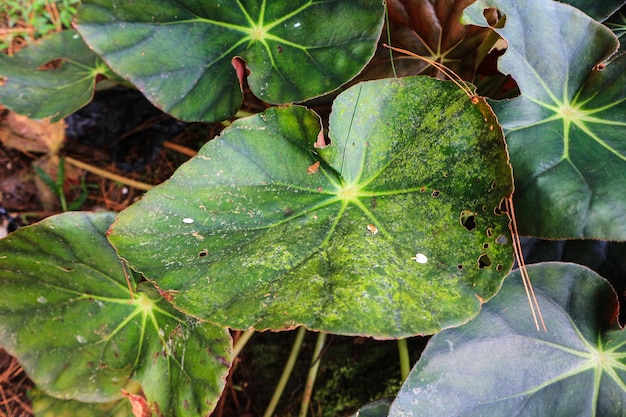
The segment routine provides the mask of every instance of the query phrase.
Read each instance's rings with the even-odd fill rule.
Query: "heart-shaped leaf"
[[[623,191],[626,169],[626,57],[622,55],[601,69],[598,65],[616,50],[617,42],[610,30],[571,6],[548,0],[532,0],[524,3],[501,0],[479,0],[466,10],[466,22],[484,25],[483,9],[495,6],[506,15],[506,26],[496,30],[508,43],[507,51],[499,60],[499,70],[504,73],[510,73],[519,85],[521,95],[513,100],[494,103],[494,109],[504,129],[515,176],[517,218],[521,234],[552,238],[595,238],[609,240],[626,240],[626,222],[614,221],[626,217],[626,195]]]
[[[130,275],[104,236],[115,215],[111,213],[90,214],[68,213],[49,218],[35,225],[23,228],[0,240],[0,306],[0,344],[19,360],[30,377],[44,390],[55,397],[90,402],[105,402],[121,398],[124,390],[130,393],[143,392],[150,407],[172,416],[189,416],[206,415],[213,409],[221,393],[229,366],[231,352],[229,335],[224,329],[201,323],[178,312],[148,282],[136,285],[137,277]]]
[[[499,293],[485,305],[476,319],[461,327],[442,332],[431,339],[420,360],[412,371],[391,408],[389,417],[444,416],[566,416],[570,417],[621,416],[626,414],[626,334],[616,325],[617,305],[616,295],[609,283],[591,270],[574,264],[546,263],[527,267],[547,325],[547,332],[538,332],[535,328],[518,269],[507,278]]]
[[[57,121],[69,115],[85,105],[91,100],[96,79],[99,75],[114,79],[118,78],[100,58],[89,49],[76,31],[66,30],[49,36],[21,50],[11,58],[5,54],[0,55],[0,103],[10,109],[20,114],[36,119],[50,118],[51,121]]]
[[[188,313],[232,328],[284,329],[299,325],[340,334],[363,334],[383,338],[433,332],[465,322],[479,311],[481,302],[494,296],[513,260],[507,216],[497,210],[501,200],[512,192],[511,176],[501,132],[488,106],[480,100],[475,104],[452,83],[422,77],[364,82],[341,93],[335,102],[330,120],[330,145],[323,148],[318,115],[302,107],[273,108],[250,118],[242,119],[206,145],[168,181],[147,193],[143,199],[120,214],[109,237],[121,256],[170,295],[175,305]]]
[[[299,102],[334,90],[357,75],[373,55],[383,22],[383,9],[381,0],[343,0],[330,2],[307,0],[231,0],[219,2],[175,1],[171,0],[120,2],[105,0],[84,0],[79,10],[77,27],[89,45],[107,61],[109,65],[139,88],[156,106],[180,119],[210,121],[228,118],[238,110],[242,101],[239,78],[243,77],[244,67],[236,58],[242,57],[250,71],[248,82],[253,93],[263,100],[272,103]]]

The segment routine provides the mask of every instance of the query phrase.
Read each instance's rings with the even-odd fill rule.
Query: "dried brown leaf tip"
[[[135,417],[152,417],[152,411],[149,406],[145,398],[139,395],[133,394],[123,390],[123,395],[128,398],[131,403],[131,408],[132,412]]]

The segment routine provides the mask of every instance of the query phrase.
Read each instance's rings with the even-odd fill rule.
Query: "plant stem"
[[[252,328],[251,330],[246,331],[241,333],[241,334],[236,343],[233,347],[233,360],[237,357],[243,348],[255,332]]]
[[[57,170],[57,175],[55,183],[58,197],[60,201],[63,213],[68,211],[67,202],[64,193],[65,168],[65,160],[63,156],[59,157],[59,162]]]
[[[392,45],[391,40],[391,35],[389,23],[389,18],[388,1],[384,1],[384,11],[385,21],[387,32],[387,44],[391,46]],[[394,78],[398,78],[393,57],[393,50],[389,49],[389,53],[391,66],[394,77]]]
[[[320,360],[320,355],[324,346],[326,338],[326,333],[320,332],[317,340],[314,352],[311,366],[308,373],[306,385],[302,401],[301,406],[299,417],[306,417],[310,402],[312,394],[314,384],[317,374],[319,368]]]
[[[398,339],[397,344],[398,342],[398,347],[400,360],[400,364],[401,378],[404,382],[408,376],[410,371],[410,363],[408,350],[407,339]]]
[[[279,400],[283,392],[290,375],[292,371],[303,341],[306,330],[304,327],[299,327],[291,352],[280,379],[277,385],[271,400],[264,414],[264,417],[272,417]]]

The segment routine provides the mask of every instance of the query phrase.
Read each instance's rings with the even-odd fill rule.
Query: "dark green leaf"
[[[234,328],[283,329],[302,324],[311,328],[342,334],[363,334],[383,338],[435,332],[465,322],[478,313],[482,301],[493,297],[513,260],[507,217],[496,210],[502,199],[511,193],[511,175],[501,133],[488,106],[480,100],[475,104],[452,83],[420,77],[362,83],[343,92],[335,102],[330,120],[330,146],[319,148],[321,127],[316,114],[302,107],[273,108],[253,117],[239,120],[179,169],[170,180],[149,192],[142,200],[120,214],[109,238],[124,259],[172,295],[174,304],[189,314]]]
[[[620,48],[619,53],[623,52],[626,48],[625,44],[626,42],[626,5],[618,11],[605,22],[605,25],[610,28],[617,37],[620,42]]]
[[[600,1],[594,0],[563,0],[560,2],[569,4],[581,10],[596,20],[601,21],[605,20],[619,9],[625,3],[624,0],[604,0]]]
[[[49,118],[53,121],[57,121],[76,111],[91,100],[96,79],[100,74],[113,79],[117,77],[102,60],[93,53],[74,29],[52,34],[48,37],[23,49],[13,57],[0,53],[0,80],[5,79],[0,84],[0,103],[15,112],[36,119]]]
[[[616,326],[617,305],[615,293],[607,281],[588,269],[574,264],[546,263],[527,267],[548,328],[546,332],[536,330],[529,308],[520,275],[517,270],[508,277],[499,293],[486,305],[476,319],[464,326],[442,332],[431,339],[420,360],[412,371],[391,408],[390,417],[426,416],[430,417],[511,416],[613,417],[626,415],[626,334]]]
[[[466,9],[467,22],[484,25],[483,8],[496,7],[506,15],[506,26],[495,30],[508,42],[508,49],[499,62],[500,71],[511,74],[519,86],[522,95],[512,100],[494,103],[494,109],[504,129],[515,176],[517,218],[521,234],[551,238],[594,238],[608,240],[626,240],[626,223],[615,219],[626,218],[626,194],[623,190],[626,179],[626,128],[626,56],[620,56],[602,69],[596,66],[617,49],[617,42],[610,30],[570,6],[547,0],[520,2],[480,0]]]
[[[71,399],[89,402],[108,402],[121,398],[124,389],[131,393],[143,391],[151,407],[172,416],[189,416],[206,415],[213,409],[224,385],[231,355],[229,334],[223,329],[201,323],[174,310],[151,284],[136,284],[138,278],[133,275],[128,276],[122,263],[103,235],[115,217],[110,213],[91,214],[67,213],[18,230],[0,241],[0,286],[3,296],[0,300],[0,344],[19,360],[30,377],[46,392],[61,399]]]
[[[101,417],[133,417],[130,404],[127,400],[124,399],[111,402],[99,403],[87,403],[74,400],[63,400],[52,397],[37,389],[33,389],[28,393],[32,403],[33,414],[37,417],[74,417],[78,416]]]
[[[236,67],[243,73],[243,63],[232,61],[241,56],[250,71],[248,82],[253,93],[269,103],[286,103],[302,101],[332,91],[357,75],[373,55],[382,25],[383,9],[381,0],[343,0],[330,2],[315,0],[274,0],[270,2],[257,0],[210,2],[160,0],[156,1],[112,2],[108,0],[84,0],[79,11],[77,27],[89,44],[119,73],[136,85],[156,106],[181,119],[211,121],[228,118],[239,109],[242,99]]]

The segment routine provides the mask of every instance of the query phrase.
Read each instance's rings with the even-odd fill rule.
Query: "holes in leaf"
[[[488,192],[489,192],[493,191],[496,187],[497,185],[495,181],[492,181],[488,190]]]
[[[484,243],[483,245],[483,249],[488,249],[490,247],[489,243]]]
[[[443,175],[444,178],[446,178],[450,175],[446,172],[444,172]]]
[[[60,68],[65,62],[67,60],[63,59],[59,58],[60,59],[54,59],[47,62],[37,67],[38,70],[48,71],[52,70],[56,70]]]
[[[421,193],[424,193],[426,191],[426,187],[421,187],[420,190]]]
[[[203,250],[198,253],[198,257],[206,257],[208,254],[208,250],[204,249],[206,250]]]
[[[502,271],[503,269],[503,265],[501,264],[497,264],[496,267],[496,271]]]
[[[501,11],[496,8],[487,8],[483,10],[483,15],[487,21],[490,27],[495,28],[503,28],[506,20],[506,16]]]
[[[482,211],[485,212],[486,212],[488,208],[486,207],[488,206],[484,205],[482,207]]]
[[[277,48],[277,50],[279,54],[283,52],[283,49],[281,45],[278,45]]]
[[[483,254],[479,257],[478,262],[478,267],[481,269],[483,269],[492,265],[492,261],[491,260],[487,254]]]
[[[491,238],[493,234],[493,229],[491,228],[487,228],[486,231],[486,236],[489,238]]]
[[[503,245],[508,243],[508,238],[506,236],[502,235],[501,235],[496,238],[496,243],[499,244],[503,244]]]
[[[440,194],[440,191],[438,190],[433,190],[431,194],[431,197],[436,198],[438,198]]]
[[[503,198],[500,202],[498,206],[494,208],[494,213],[496,216],[500,216],[507,212],[506,207],[506,198]]]
[[[465,269],[464,268],[462,264],[458,264],[457,267],[457,269],[461,270]]]
[[[467,231],[471,231],[475,229],[477,225],[476,222],[476,213],[473,212],[469,210],[462,210],[460,213],[460,222],[463,227],[466,228]]]

